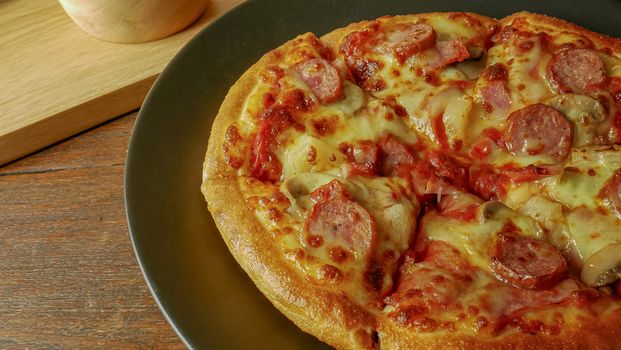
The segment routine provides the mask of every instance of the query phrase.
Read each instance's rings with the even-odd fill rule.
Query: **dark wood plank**
[[[125,160],[128,140],[138,112],[134,112],[130,114],[83,133],[17,161],[0,167],[0,174],[30,173],[73,168],[109,165],[119,165],[124,164]]]
[[[149,293],[133,254],[125,220],[123,194],[123,179],[125,152],[131,127],[136,117],[132,114],[0,169],[0,348],[43,348],[47,349],[74,348],[126,348],[131,349],[184,348],[164,319]]]

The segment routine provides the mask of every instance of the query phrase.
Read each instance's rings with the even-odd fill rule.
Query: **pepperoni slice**
[[[486,111],[490,112],[495,109],[507,110],[511,105],[512,101],[508,90],[504,83],[497,81],[495,81],[490,83],[486,86],[481,89],[481,95],[483,100],[486,105]]]
[[[390,134],[381,138],[379,141],[381,160],[379,168],[381,176],[395,176],[397,168],[402,165],[413,164],[416,160],[414,153],[410,148],[410,147],[393,135]]]
[[[505,197],[510,181],[509,177],[502,173],[496,173],[492,167],[486,166],[474,166],[469,169],[469,178],[471,191],[485,200],[500,199]]]
[[[415,24],[409,23],[400,23],[395,25],[383,28],[383,32],[378,32],[384,34],[384,40],[379,42],[375,50],[382,53],[387,52],[392,52],[402,64],[406,59],[415,54],[431,47],[435,44],[436,38],[436,33],[430,25],[422,23]]]
[[[441,152],[435,151],[426,151],[423,156],[422,160],[417,161],[413,164],[405,164],[396,168],[395,175],[405,178],[411,183],[413,191],[417,196],[422,197],[429,194],[445,194],[457,192],[462,192],[467,188],[468,180],[468,175],[465,168],[460,165],[451,157]]]
[[[329,199],[340,196],[348,196],[346,188],[341,182],[335,179],[326,184],[321,186],[313,191],[310,195],[310,197],[315,203],[325,201]]]
[[[322,104],[327,104],[335,102],[339,100],[343,97],[343,81],[336,68],[323,58],[313,58],[297,64],[294,68],[301,76],[306,85],[310,88],[313,93]]]
[[[305,223],[306,232],[310,234],[322,236],[326,243],[332,242],[337,243],[350,248],[357,256],[370,258],[374,253],[376,248],[378,237],[376,222],[366,209],[356,202],[344,196],[338,196],[338,195],[323,202],[319,202],[313,206],[310,214]]]
[[[610,179],[609,179],[600,192],[600,196],[606,200],[608,200],[610,205],[611,205],[621,214],[621,169],[617,169]]]
[[[457,249],[442,241],[430,241],[421,262],[415,262],[414,259],[406,258],[399,270],[399,276],[394,293],[383,300],[388,304],[400,308],[407,313],[408,306],[418,306],[412,310],[418,313],[445,306],[455,301],[461,292],[472,282],[470,266]],[[417,315],[407,315],[413,317]]]
[[[501,233],[492,249],[490,267],[496,274],[498,279],[502,281],[524,289],[538,290],[551,288],[563,279],[566,271],[566,263],[559,250],[547,242],[510,233]]]
[[[562,113],[549,106],[538,103],[523,108],[515,111],[510,114],[507,120],[507,124],[504,131],[504,140],[507,148],[513,155],[526,155],[545,154],[553,157],[554,159],[561,160],[567,157],[571,149],[572,137],[572,132],[570,123]]]
[[[436,174],[439,179],[464,190],[467,186],[468,182],[466,169],[459,164],[455,160],[444,153],[436,151],[429,151],[425,153],[425,159],[434,169]]]
[[[486,68],[481,74],[485,79],[491,82],[494,81],[499,81],[504,82],[508,81],[508,73],[507,68],[504,64],[500,63],[496,63]]]
[[[482,75],[487,82],[486,86],[481,89],[481,96],[484,102],[484,107],[487,112],[491,112],[495,108],[505,110],[509,108],[512,101],[508,90],[505,83],[508,81],[508,74],[507,67],[499,62],[486,68],[482,73]]]
[[[442,64],[446,65],[462,61],[470,57],[470,55],[462,39],[452,39],[454,40],[440,41],[435,45],[442,58]]]
[[[568,92],[582,93],[597,87],[605,81],[606,77],[606,73],[604,63],[595,50],[587,49],[567,49],[558,53],[553,57],[548,66],[548,77],[561,93],[570,93]]]

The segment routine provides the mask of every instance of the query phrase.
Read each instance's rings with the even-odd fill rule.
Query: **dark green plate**
[[[472,11],[498,18],[522,10],[542,13],[566,19],[596,31],[621,37],[619,18],[621,2],[613,0],[567,1],[500,1],[496,0],[430,1],[405,0],[395,1],[361,0],[305,1],[279,0],[251,1],[239,6],[206,28],[181,50],[156,81],[147,98],[136,122],[129,147],[125,183],[125,191],[128,223],[136,254],[146,280],[163,313],[184,342],[194,349],[317,349],[324,346],[314,338],[302,332],[276,310],[260,293],[230,255],[219,235],[200,192],[202,165],[212,121],[228,89],[244,71],[264,53],[298,34],[309,31],[319,35],[352,22],[384,15],[439,11]]]

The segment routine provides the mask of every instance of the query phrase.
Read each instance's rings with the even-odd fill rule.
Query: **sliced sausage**
[[[310,194],[310,198],[315,202],[321,202],[339,196],[348,196],[346,187],[339,181],[335,179],[326,184],[321,186],[316,189]]]
[[[559,250],[547,242],[521,236],[515,233],[500,233],[494,247],[492,248],[490,266],[500,280],[520,288],[536,290],[551,288],[564,278],[566,270],[566,263]]]
[[[486,86],[481,89],[481,96],[483,100],[486,105],[485,108],[487,112],[491,112],[495,109],[506,110],[511,106],[512,101],[508,90],[504,83],[497,81],[493,81],[495,82],[491,82]]]
[[[508,82],[508,73],[507,68],[504,64],[500,63],[496,63],[491,65],[484,70],[481,74],[486,80],[491,82],[495,81]]]
[[[406,258],[404,262],[399,269],[399,276],[394,293],[383,300],[388,304],[400,308],[404,311],[410,306],[417,306],[415,311],[422,312],[443,307],[455,301],[472,281],[471,275],[472,271],[469,265],[457,249],[442,241],[429,241],[424,257],[421,262],[416,262],[412,259]]]
[[[297,64],[294,68],[300,75],[305,84],[309,87],[320,103],[327,104],[335,102],[341,99],[344,93],[343,88],[343,81],[336,68],[323,58],[313,58]]]
[[[572,131],[570,123],[562,113],[549,106],[537,103],[523,108],[511,113],[508,117],[503,136],[506,147],[513,155],[525,155],[546,154],[558,160],[565,159],[571,150],[572,138]]]
[[[504,110],[510,107],[512,101],[508,90],[506,86],[508,79],[508,71],[506,66],[501,63],[496,63],[486,68],[481,74],[486,83],[484,87],[481,88],[481,96],[484,102],[484,108],[488,113],[495,109],[500,109]]]
[[[472,192],[485,200],[498,199],[504,198],[510,183],[510,178],[501,172],[497,172],[492,166],[473,166],[469,168],[469,184]]]
[[[548,77],[561,93],[575,92],[576,93],[583,93],[602,84],[606,78],[606,72],[604,63],[595,50],[588,49],[567,49],[558,53],[553,57],[548,66]]]
[[[382,28],[377,36],[383,37],[378,43],[375,50],[382,53],[387,52],[392,52],[402,64],[406,59],[415,54],[431,47],[435,44],[436,38],[436,33],[430,25],[422,23],[415,24],[409,23],[401,23]]]
[[[356,202],[344,196],[338,195],[323,202],[319,202],[312,207],[311,212],[305,223],[305,231],[309,234],[322,236],[327,245],[334,245],[328,243],[336,243],[353,251],[356,257],[370,258],[374,253],[376,248],[378,237],[377,229],[375,220],[366,209]]]
[[[423,159],[418,161],[413,164],[397,168],[396,175],[408,179],[415,194],[420,197],[429,194],[445,194],[463,191],[467,188],[468,183],[466,169],[444,153],[436,151],[426,151],[423,155]]]
[[[381,176],[395,176],[397,168],[403,165],[413,164],[416,158],[414,153],[410,146],[401,141],[400,139],[390,134],[379,139],[380,155],[380,159],[381,159],[379,168]]]
[[[464,190],[467,186],[468,182],[466,169],[459,164],[454,159],[442,152],[434,151],[427,151],[424,155],[425,160],[433,167],[436,175],[439,179]]]
[[[437,50],[440,54],[442,60],[442,64],[445,65],[463,61],[471,56],[470,55],[462,39],[453,39],[451,40],[443,41],[439,41],[436,45]]]

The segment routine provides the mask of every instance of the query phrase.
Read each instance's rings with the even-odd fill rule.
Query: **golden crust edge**
[[[238,119],[248,95],[255,86],[258,73],[265,67],[276,63],[275,51],[284,51],[297,39],[293,39],[264,55],[260,60],[248,69],[230,89],[213,123],[203,169],[203,180],[201,188],[218,229],[230,252],[262,293],[271,301],[273,305],[298,326],[302,330],[339,349],[352,349],[364,347],[364,342],[371,342],[370,333],[367,339],[361,338],[361,330],[375,329],[374,319],[366,311],[350,302],[345,297],[331,292],[305,278],[282,257],[282,252],[271,243],[271,235],[260,223],[252,211],[248,209],[239,187],[237,174],[223,159],[221,150],[226,130],[231,123]],[[308,319],[315,320],[312,325],[308,323]]]
[[[482,339],[476,335],[443,333],[436,333],[431,335],[414,333],[392,321],[387,319],[379,322],[378,331],[380,335],[381,344],[387,348],[396,350],[403,349],[413,350],[437,348],[448,349],[467,349],[480,350],[505,349],[621,349],[621,309],[617,309],[602,317],[592,322],[561,326],[560,334],[556,335],[531,334],[523,333],[510,333],[494,338]]]
[[[322,36],[321,39],[322,43],[327,46],[335,52],[338,52],[338,48],[341,41],[346,35],[354,31],[360,30],[379,19],[380,20],[386,23],[397,23],[410,21],[421,18],[437,16],[442,16],[452,14],[465,14],[473,17],[480,21],[483,24],[488,26],[499,23],[496,19],[471,12],[430,12],[428,13],[422,13],[410,15],[406,15],[384,16],[374,20],[368,20],[352,23],[344,27],[338,28]]]
[[[596,48],[600,49],[608,47],[617,55],[621,55],[621,38],[616,38],[603,34],[595,32],[576,24],[557,18],[545,15],[523,11],[508,16],[501,19],[499,21],[502,27],[512,24],[519,17],[525,18],[527,22],[531,25],[530,29],[536,29],[545,31],[550,29],[571,32],[586,37],[594,43]]]

